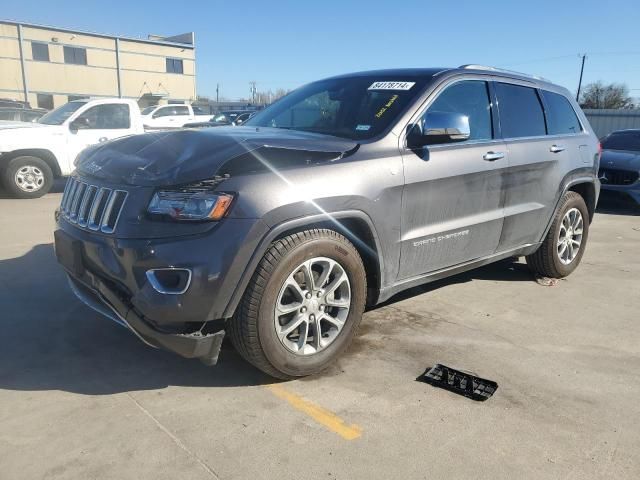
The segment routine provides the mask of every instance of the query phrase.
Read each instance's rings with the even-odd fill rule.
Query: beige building
[[[196,97],[194,34],[190,33],[169,37],[150,36],[146,39],[125,38],[53,27],[0,20],[0,97],[28,101],[32,107],[52,109],[74,99],[86,97],[120,97],[137,99],[142,107],[158,103],[193,101]]]

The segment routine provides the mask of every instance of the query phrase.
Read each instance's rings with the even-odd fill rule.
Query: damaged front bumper
[[[216,365],[225,331],[223,330],[213,333],[203,333],[199,331],[187,334],[167,333],[156,330],[123,301],[119,297],[104,281],[86,270],[82,276],[90,281],[91,287],[68,273],[69,283],[74,294],[86,305],[117,323],[129,329],[145,343],[155,348],[163,348],[187,358],[197,358],[207,365]]]

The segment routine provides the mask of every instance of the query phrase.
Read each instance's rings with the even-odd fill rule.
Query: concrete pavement
[[[550,288],[535,283],[523,262],[503,262],[404,293],[386,305],[366,313],[359,335],[347,355],[322,376],[270,386],[272,381],[242,361],[229,344],[224,347],[219,365],[213,368],[147,347],[125,330],[92,312],[73,297],[52,252],[53,211],[61,199],[58,192],[33,201],[0,200],[0,479],[220,479],[525,478],[640,478],[640,216],[616,210],[596,214],[583,264],[573,275]],[[500,384],[495,396],[480,404],[415,381],[416,377],[436,362],[473,371]]]

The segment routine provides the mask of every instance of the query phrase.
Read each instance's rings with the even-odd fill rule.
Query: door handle
[[[484,160],[489,161],[495,161],[504,158],[505,154],[502,152],[495,152],[491,151],[486,153],[483,157]]]
[[[564,151],[565,149],[565,147],[561,145],[552,145],[550,148],[550,152],[554,153],[558,153]]]

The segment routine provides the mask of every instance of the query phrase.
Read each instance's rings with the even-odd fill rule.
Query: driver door
[[[80,152],[89,146],[123,136],[127,134],[131,127],[130,110],[127,104],[117,104],[101,104],[93,106],[82,112],[70,123],[70,127],[68,145],[68,150],[69,158],[72,163]]]
[[[483,80],[466,79],[453,81],[440,90],[422,114],[421,119],[428,113],[436,112],[461,114],[469,118],[470,135],[468,140],[430,145],[417,149],[403,148],[403,158],[405,177],[402,211],[401,262],[398,279],[408,279],[477,259],[494,253],[499,243],[503,222],[503,170],[507,165],[507,146],[495,136],[497,125],[488,82]]]

